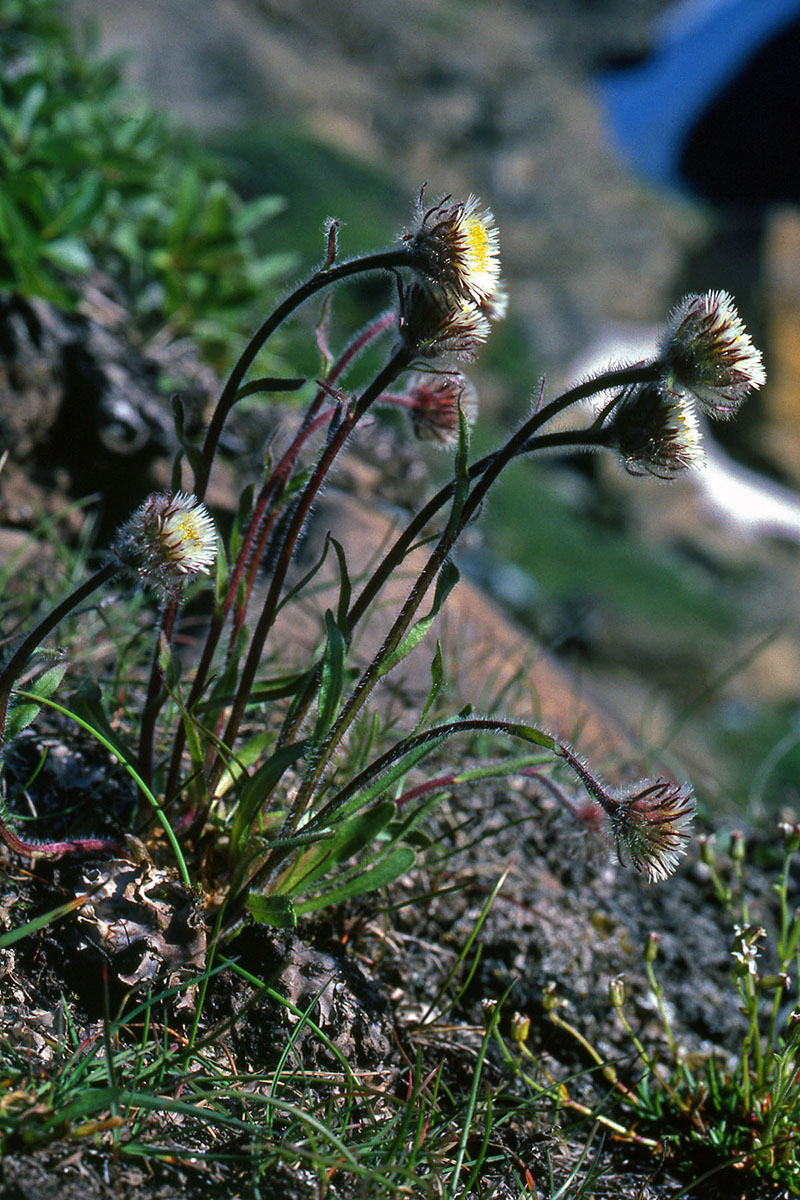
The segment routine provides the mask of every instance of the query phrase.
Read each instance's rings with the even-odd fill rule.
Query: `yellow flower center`
[[[198,546],[202,544],[202,537],[197,523],[192,515],[188,514],[178,521],[178,529],[184,542],[194,546]]]
[[[485,271],[489,269],[490,263],[490,244],[488,235],[484,225],[479,219],[473,219],[466,225],[466,238],[469,254],[473,262],[474,269],[478,271]]]

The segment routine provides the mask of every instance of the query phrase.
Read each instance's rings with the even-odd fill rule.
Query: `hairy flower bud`
[[[192,575],[208,573],[216,560],[216,533],[213,521],[206,509],[194,496],[183,493],[153,493],[117,531],[111,547],[112,554],[125,570],[164,593],[174,593]]]
[[[404,343],[418,358],[437,358],[447,354],[466,361],[475,360],[489,333],[489,322],[479,307],[473,302],[453,295],[440,288],[429,287],[413,282],[401,294],[400,333]]]
[[[660,382],[634,384],[623,391],[613,411],[608,424],[609,444],[618,450],[630,474],[648,473],[669,480],[682,470],[704,465],[705,455],[699,423],[693,404],[687,395],[667,391]]]
[[[664,880],[673,873],[681,856],[685,853],[689,837],[689,828],[695,812],[695,801],[691,788],[664,779],[644,780],[630,788],[614,791],[604,786],[581,759],[566,745],[560,744],[559,751],[605,811],[621,864],[628,859],[635,870],[647,876],[650,881]]]
[[[712,419],[727,419],[734,415],[750,392],[763,386],[766,380],[761,353],[753,344],[729,294],[723,291],[713,291],[700,295],[688,295],[672,311],[661,348],[667,371],[664,384],[672,390],[689,392]]]
[[[499,238],[493,215],[488,208],[481,211],[478,199],[471,194],[465,202],[455,202],[450,195],[443,196],[430,207],[424,207],[424,188],[417,202],[413,227],[404,237],[415,266],[425,275],[456,296],[480,306],[487,306],[487,316],[504,312],[500,282]]]
[[[408,391],[401,395],[386,394],[382,399],[391,401],[408,409],[415,435],[421,440],[431,441],[443,447],[454,445],[459,438],[459,406],[469,426],[474,425],[478,410],[478,399],[476,390],[469,380],[459,372],[440,374],[419,372],[412,377]]]

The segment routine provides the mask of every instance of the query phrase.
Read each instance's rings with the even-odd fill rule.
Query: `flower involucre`
[[[117,531],[112,546],[112,553],[124,568],[161,591],[174,592],[193,575],[208,573],[216,560],[216,532],[213,520],[203,504],[190,494],[165,492],[152,494]]]
[[[475,423],[478,410],[478,399],[476,390],[470,381],[460,373],[440,374],[417,373],[411,380],[408,397],[410,401],[409,407],[414,432],[419,439],[431,441],[443,447],[454,445],[458,441],[459,429],[459,404],[469,427]]]
[[[684,390],[694,396],[705,412],[714,419],[727,419],[734,415],[750,392],[763,386],[766,380],[761,353],[754,345],[737,311],[731,296],[726,291],[711,291],[701,295],[689,294],[673,309],[661,346],[662,355],[667,368],[665,385],[676,390]]]
[[[488,208],[481,210],[479,200],[471,194],[465,202],[454,202],[451,195],[444,195],[430,207],[424,207],[424,190],[418,199],[413,229],[403,237],[412,254],[415,266],[424,274],[444,288],[479,306],[487,306],[487,316],[493,319],[502,315],[505,310],[500,278],[499,237],[493,214]]]
[[[437,288],[428,287],[420,283],[411,283],[401,293],[400,333],[406,345],[420,358],[436,358],[447,355],[466,361],[477,359],[480,348],[486,340],[490,330],[489,321],[477,304]]]
[[[692,788],[660,778],[644,780],[630,788],[617,791],[604,786],[578,755],[562,742],[558,751],[579,777],[590,794],[595,798],[605,811],[621,864],[629,860],[634,869],[647,876],[650,881],[665,880],[673,873],[681,856],[685,853],[690,836],[689,830],[696,808]]]
[[[688,830],[695,812],[695,800],[690,788],[660,778],[654,781],[645,780],[629,791],[615,796],[616,808],[608,813],[620,860],[623,864],[627,855],[636,871],[647,875],[650,880],[665,880],[673,873],[681,856],[685,853],[689,837]]]
[[[690,397],[680,392],[669,392],[658,382],[634,384],[622,392],[609,423],[610,443],[618,450],[628,471],[634,474],[648,473],[666,479],[672,478],[680,471],[705,464],[705,453],[697,413]]]

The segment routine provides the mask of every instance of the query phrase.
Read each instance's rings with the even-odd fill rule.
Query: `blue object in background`
[[[659,24],[653,53],[640,65],[610,74],[597,81],[613,137],[621,151],[644,176],[654,182],[695,191],[717,201],[761,205],[777,201],[800,201],[800,0],[686,0],[670,9]]]

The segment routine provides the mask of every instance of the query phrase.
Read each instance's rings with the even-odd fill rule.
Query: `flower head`
[[[669,392],[661,383],[651,382],[634,385],[624,390],[613,411],[608,428],[610,440],[623,459],[627,470],[634,474],[649,473],[668,480],[682,470],[704,465],[705,457],[698,417],[690,397],[680,392]]]
[[[716,419],[726,419],[733,416],[749,393],[764,385],[766,378],[761,353],[753,344],[729,294],[723,291],[712,291],[701,295],[689,294],[672,311],[661,348],[668,374],[664,382],[669,387],[691,393],[708,415]]]
[[[405,344],[420,358],[437,358],[447,354],[467,362],[477,358],[480,347],[487,339],[489,332],[489,321],[476,303],[453,295],[442,289],[412,283],[401,292],[400,333]]]
[[[618,791],[605,787],[582,759],[565,744],[560,744],[559,752],[579,777],[588,791],[605,811],[620,861],[624,863],[627,857],[633,867],[651,881],[664,880],[673,873],[681,856],[685,853],[689,837],[689,829],[695,810],[695,801],[691,788],[664,779],[644,780],[630,788]]]
[[[455,444],[459,433],[459,406],[469,426],[474,424],[478,410],[478,399],[476,390],[469,380],[459,372],[447,374],[418,373],[412,379],[408,394],[409,406],[414,432],[419,439],[431,441],[443,447]]]
[[[214,524],[204,505],[193,496],[182,492],[153,493],[116,532],[111,551],[123,568],[164,593],[174,593],[190,576],[208,573],[216,560],[216,533]]]
[[[481,210],[479,200],[471,194],[465,202],[454,202],[450,195],[443,196],[430,207],[424,207],[424,188],[418,199],[413,229],[404,236],[417,268],[431,279],[457,295],[476,304],[491,306],[501,291],[500,280],[499,239],[493,215],[489,209]]]
[[[629,791],[615,796],[616,808],[608,813],[620,860],[624,862],[626,855],[637,871],[647,875],[651,881],[664,880],[673,873],[679,859],[685,852],[689,837],[688,830],[695,812],[695,802],[691,789],[660,778],[654,781],[646,779]]]

